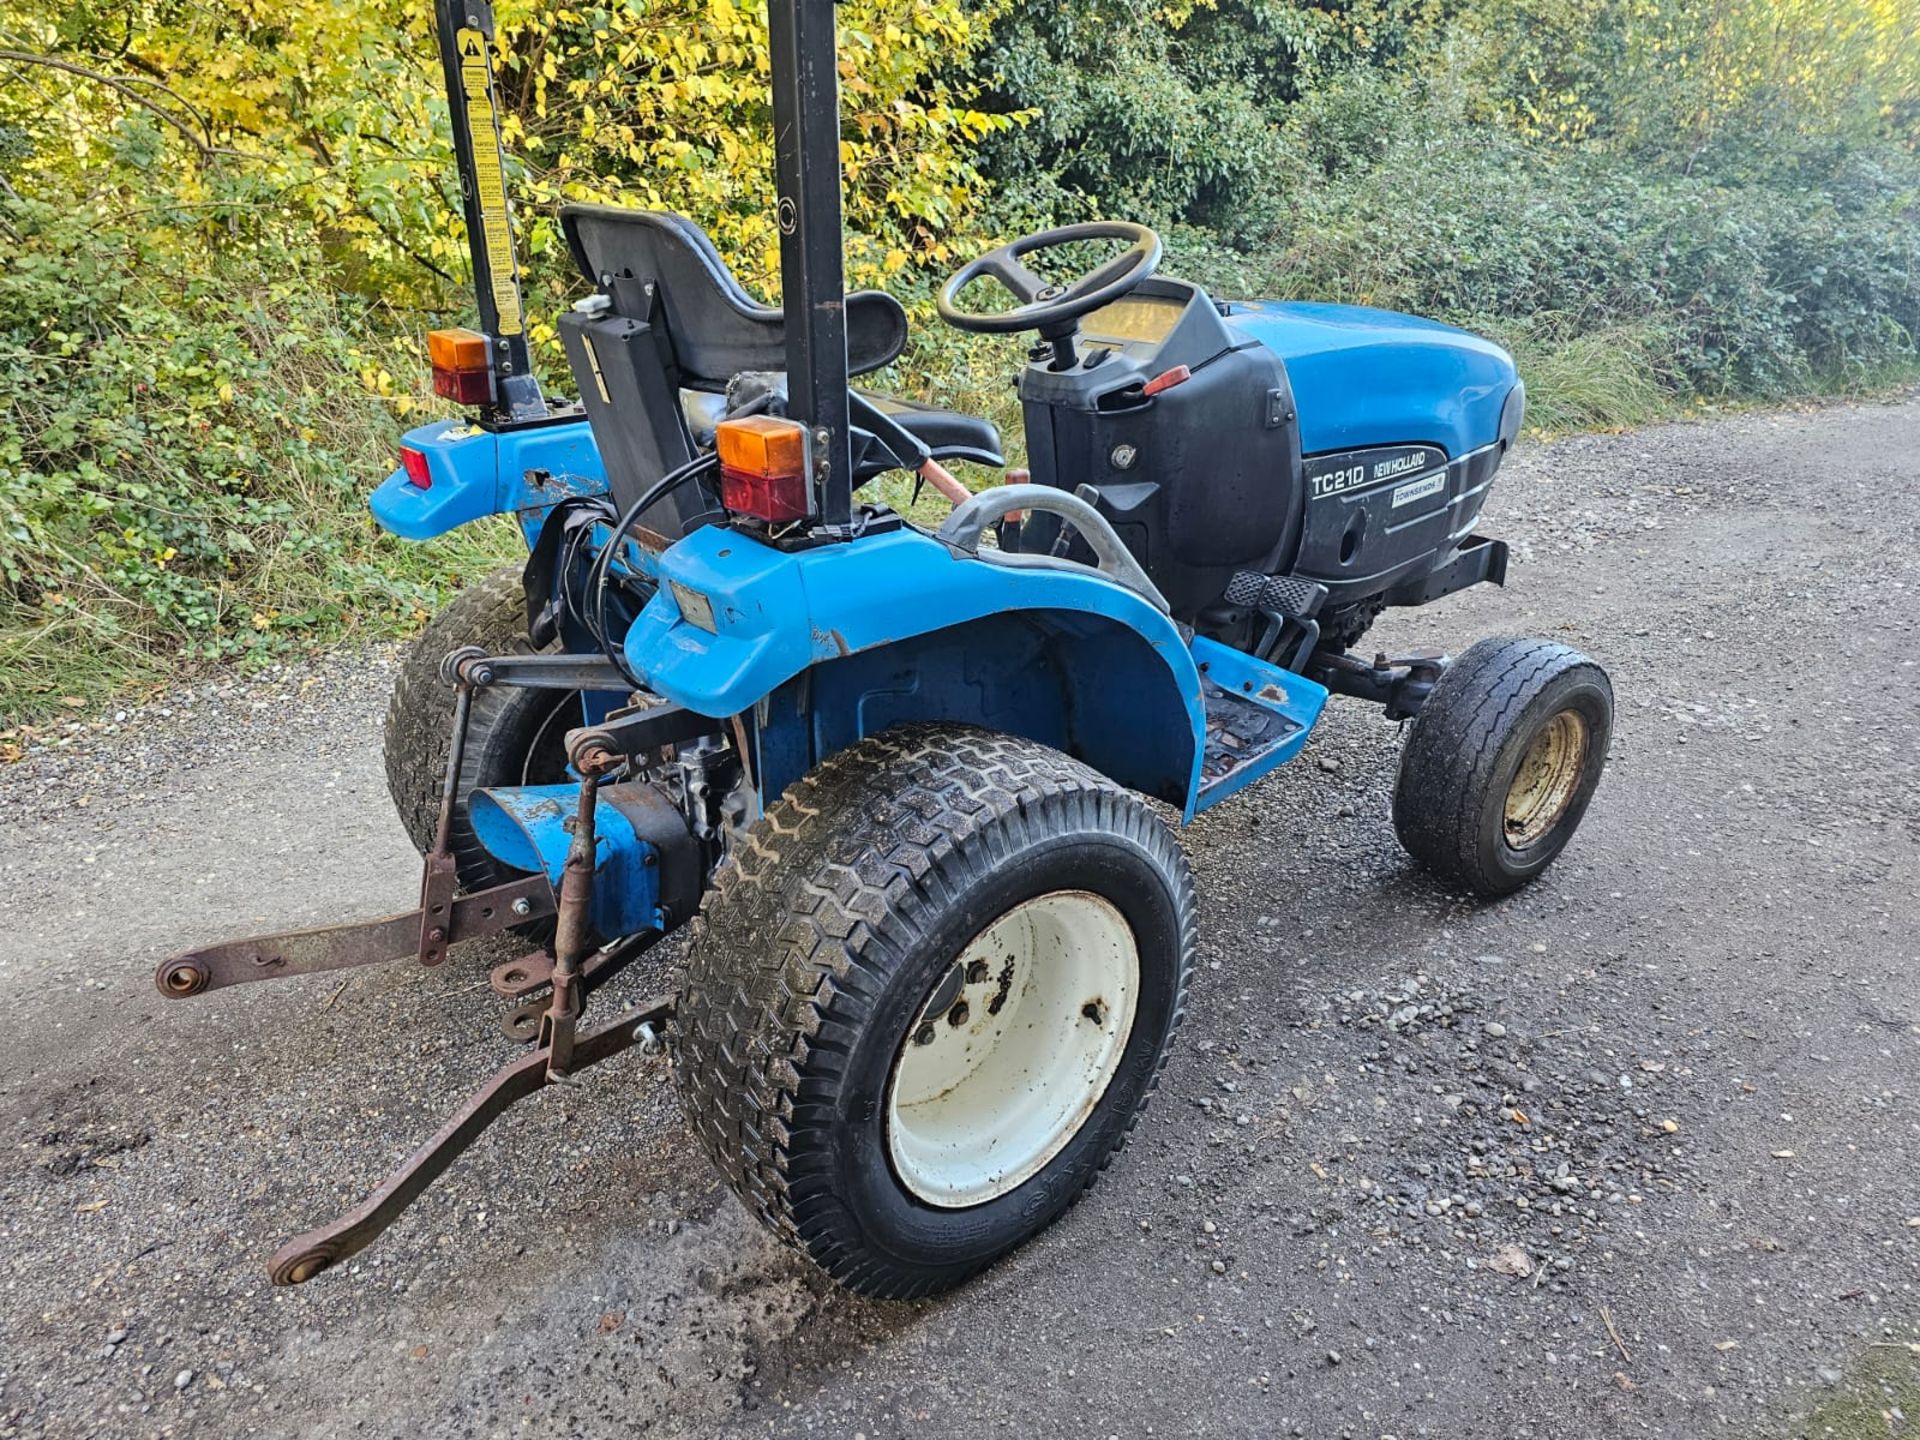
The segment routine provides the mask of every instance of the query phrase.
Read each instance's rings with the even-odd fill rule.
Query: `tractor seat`
[[[734,277],[703,230],[685,218],[663,212],[571,204],[561,209],[562,228],[578,268],[610,303],[581,306],[559,318],[563,342],[617,505],[635,504],[654,483],[710,447],[730,383],[746,375],[776,376],[787,364],[783,313],[755,302]],[[907,339],[907,316],[899,302],[885,292],[865,291],[845,297],[849,375],[869,374],[896,359]],[[936,457],[1000,463],[1001,438],[988,422],[887,397],[871,397],[923,440]],[[712,516],[712,500],[704,487],[683,487],[649,507],[638,519],[661,536],[677,539]],[[898,462],[869,444],[854,457],[855,483],[865,483]]]
[[[782,370],[787,360],[782,311],[757,303],[737,281],[703,230],[686,218],[668,213],[577,203],[560,209],[562,228],[580,273],[611,297],[615,313],[642,322],[661,318],[683,386],[720,390],[739,372]],[[899,301],[882,291],[863,291],[845,297],[849,374],[858,375],[877,370],[897,357],[907,340],[907,317]]]
[[[995,424],[984,419],[862,389],[859,393],[925,444],[935,459],[969,461],[998,468],[1005,465],[1002,440]],[[679,398],[696,445],[705,450],[713,447],[715,428],[727,412],[727,398],[719,393],[683,388]],[[856,456],[856,484],[865,483],[890,466],[865,464]]]

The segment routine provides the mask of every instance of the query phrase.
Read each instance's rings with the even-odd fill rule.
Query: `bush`
[[[1282,217],[1258,247],[1223,247],[1211,232],[1176,239],[1179,264],[1228,292],[1378,305],[1532,337],[1522,348],[1628,333],[1661,337],[1652,347],[1632,347],[1651,367],[1643,377],[1678,397],[1769,397],[1858,380],[1912,359],[1920,322],[1920,161],[1887,142],[1850,149],[1846,171],[1822,176],[1810,167],[1790,167],[1783,183],[1727,185],[1712,177],[1657,173],[1602,151],[1548,149],[1497,127],[1469,124],[1461,97],[1444,89],[1385,91],[1379,76],[1359,72],[1298,106],[1284,133],[1291,162]]]
[[[383,537],[364,508],[368,488],[393,467],[398,432],[392,403],[377,396],[401,362],[375,336],[388,327],[314,278],[312,258],[295,256],[273,275],[231,259],[213,261],[129,232],[95,230],[50,207],[12,200],[0,214],[23,244],[0,276],[0,344],[7,360],[0,409],[0,694],[10,720],[44,711],[74,692],[190,659],[260,659],[368,624],[386,630],[424,617],[482,537],[422,549]]]
[[[424,617],[479,551],[518,549],[510,526],[476,527],[424,548],[384,538],[366,515],[365,492],[392,467],[399,423],[423,420],[421,331],[466,317],[465,253],[429,7],[393,0],[294,0],[276,7],[48,6],[0,0],[0,219],[12,255],[0,275],[0,336],[8,381],[0,412],[0,714],[8,725],[186,660],[249,661],[360,628],[397,629]],[[775,288],[765,27],[752,5],[713,0],[566,9],[519,0],[500,6],[505,127],[529,261],[530,333],[550,371],[563,375],[550,317],[578,287],[552,215],[561,199],[607,199],[679,209],[706,225],[749,283]],[[850,0],[843,8],[851,269],[859,281],[914,280],[981,232],[973,143],[1016,120],[971,109],[965,62],[996,10],[955,0]]]
[[[901,0],[848,0],[841,8],[849,264],[856,284],[885,283],[914,301],[915,339],[893,382],[1013,424],[1018,343],[966,340],[937,328],[925,299],[935,278],[989,237],[1099,213],[1144,219],[1168,235],[1171,267],[1223,294],[1355,301],[1448,318],[1506,340],[1529,381],[1536,424],[1625,424],[1692,397],[1776,396],[1912,373],[1920,315],[1920,60],[1903,8],[1886,0]],[[466,314],[465,254],[427,8],[410,0],[290,0],[273,7],[0,3],[0,348],[0,712],[9,724],[187,659],[246,662],[358,628],[401,629],[431,609],[443,584],[518,545],[508,526],[479,527],[425,548],[385,540],[365,516],[365,490],[388,470],[399,425],[421,418],[419,332]],[[684,0],[574,8],[501,0],[509,177],[530,251],[528,311],[537,354],[565,387],[550,319],[579,287],[557,240],[556,204],[589,197],[679,210],[707,227],[750,286],[776,290],[764,20],[752,0]]]

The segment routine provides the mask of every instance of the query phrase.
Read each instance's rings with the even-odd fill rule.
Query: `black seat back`
[[[778,371],[787,365],[782,312],[755,302],[734,277],[703,230],[686,218],[668,213],[594,205],[568,205],[560,211],[563,231],[580,272],[612,299],[615,314],[645,319],[657,295],[681,383],[691,388],[719,390],[741,371]],[[907,339],[907,316],[898,301],[883,292],[863,291],[846,297],[849,373],[857,376],[877,369],[897,358]]]
[[[682,389],[721,392],[738,372],[784,370],[786,360],[783,313],[759,304],[744,291],[700,227],[678,215],[603,206],[572,205],[561,209],[562,227],[575,261],[606,301],[592,300],[560,318],[559,329],[617,503],[624,509],[643,496],[648,487],[698,454],[682,398]],[[906,314],[898,302],[882,292],[862,292],[846,298],[850,374],[866,373],[893,360],[905,344]],[[678,539],[717,511],[712,486],[685,485],[643,512],[639,523],[669,540]]]

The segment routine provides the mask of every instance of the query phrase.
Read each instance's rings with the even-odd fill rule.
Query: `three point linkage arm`
[[[535,1091],[636,1045],[655,1050],[672,1000],[652,999],[591,1030],[578,1028],[588,992],[644,951],[657,934],[642,934],[595,951],[587,918],[594,884],[598,781],[629,757],[716,729],[715,722],[669,705],[642,710],[569,734],[569,757],[581,777],[579,807],[558,895],[542,873],[460,897],[450,840],[474,689],[497,684],[573,690],[625,690],[606,660],[572,656],[493,656],[465,649],[448,656],[443,671],[456,688],[455,714],[434,847],[424,859],[420,906],[375,920],[228,941],[172,957],[156,969],[156,987],[168,999],[183,999],[232,985],[373,964],[413,956],[426,967],[440,964],[452,944],[555,916],[554,948],[494,967],[491,987],[512,999],[549,987],[549,1000],[524,1005],[506,1018],[509,1035],[538,1042],[538,1049],[501,1069],[358,1208],[285,1244],[268,1265],[275,1284],[301,1284],[371,1244],[507,1107]]]

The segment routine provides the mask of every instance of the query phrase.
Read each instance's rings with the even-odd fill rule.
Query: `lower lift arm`
[[[498,683],[562,689],[622,689],[610,663],[573,656],[489,656],[471,649],[448,656],[444,672],[456,688],[455,715],[434,846],[424,860],[421,902],[417,909],[369,921],[258,936],[197,949],[165,960],[156,971],[156,987],[168,999],[183,999],[232,985],[368,965],[411,956],[426,967],[440,964],[452,944],[556,916],[557,948],[495,967],[492,988],[512,999],[550,988],[550,1000],[526,1004],[508,1016],[508,1034],[538,1042],[539,1048],[500,1070],[358,1208],[287,1243],[269,1262],[274,1284],[301,1284],[371,1244],[506,1108],[535,1091],[636,1045],[653,1050],[673,1002],[655,998],[585,1032],[578,1029],[588,993],[645,950],[657,934],[634,935],[602,950],[591,951],[587,919],[593,889],[595,792],[598,778],[630,754],[713,729],[714,722],[668,706],[570,736],[569,755],[583,779],[573,847],[557,898],[545,875],[531,875],[469,896],[456,896],[451,833],[473,690]]]

